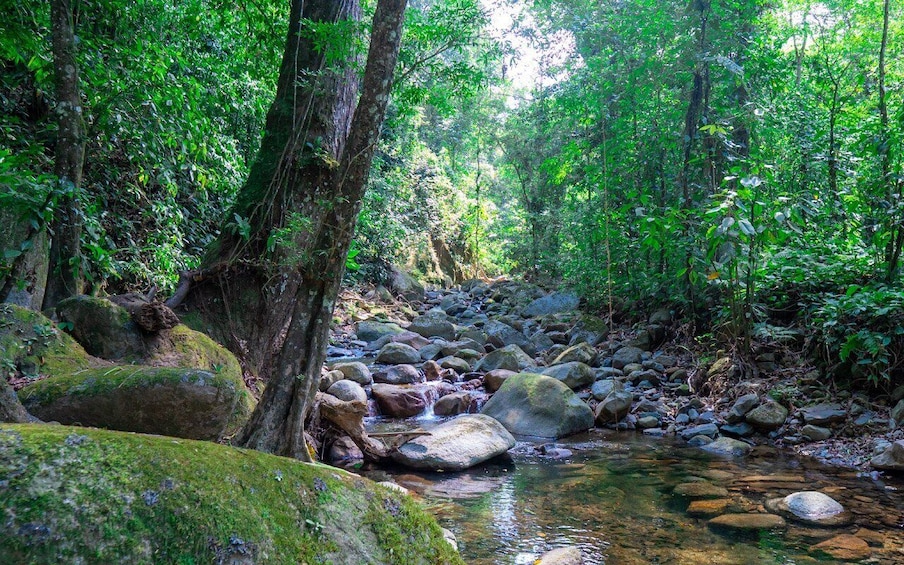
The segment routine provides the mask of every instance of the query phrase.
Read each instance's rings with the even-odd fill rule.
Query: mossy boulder
[[[139,329],[126,309],[104,298],[82,295],[63,300],[56,307],[61,322],[71,325],[70,333],[85,349],[89,354],[108,360],[122,360],[135,363],[145,356],[146,348]]]
[[[8,563],[207,563],[462,564],[462,560],[443,537],[440,527],[409,496],[334,468],[209,443],[89,429],[42,425],[8,425],[0,427],[0,508],[0,555]]]
[[[566,385],[553,377],[528,373],[520,373],[505,380],[500,388],[483,407],[481,413],[495,418],[512,434],[550,438],[559,438],[592,428],[594,421],[593,411]]]
[[[117,430],[160,434],[186,438],[216,440],[234,433],[248,418],[253,408],[253,400],[239,374],[217,373],[198,369],[123,365],[109,368],[89,369],[32,383],[19,391],[19,397],[28,411],[42,420],[107,428]]]

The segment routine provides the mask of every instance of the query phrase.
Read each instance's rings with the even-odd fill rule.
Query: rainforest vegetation
[[[225,296],[235,312],[289,312],[311,332],[328,323],[339,282],[382,281],[396,264],[429,282],[449,285],[477,276],[516,275],[549,286],[570,286],[610,322],[629,322],[662,305],[678,312],[688,336],[712,338],[743,357],[755,341],[783,340],[805,327],[805,350],[826,366],[829,375],[867,388],[897,385],[904,363],[904,289],[901,284],[904,238],[904,33],[901,4],[885,0],[498,1],[456,0],[309,2],[186,0],[4,0],[0,42],[0,299],[43,310],[74,293],[175,295],[188,272],[199,282],[185,299],[203,305]],[[270,378],[320,370],[324,340],[298,336],[291,370],[274,353],[242,360]],[[283,318],[261,325],[249,314],[244,338],[270,343],[287,322]],[[283,429],[271,437],[245,437],[245,443],[299,455]]]

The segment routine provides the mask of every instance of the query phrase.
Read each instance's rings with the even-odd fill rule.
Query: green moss
[[[463,563],[443,538],[436,523],[409,498],[337,469],[209,443],[80,428],[39,425],[0,426],[0,507],[5,518],[0,523],[0,556],[13,563],[87,562],[98,563],[400,563]]]
[[[242,372],[241,367],[234,355],[222,346],[205,334],[191,329],[185,325],[181,324],[169,330],[167,336],[172,344],[172,352],[167,351],[159,358],[168,358],[172,357],[167,365],[205,369],[232,380],[242,381]],[[157,358],[153,357],[148,360],[152,364],[156,364]]]
[[[57,328],[50,320],[39,313],[9,304],[0,304],[0,373],[3,377],[12,376],[31,378],[67,374],[94,366],[91,358],[82,347],[69,336]]]

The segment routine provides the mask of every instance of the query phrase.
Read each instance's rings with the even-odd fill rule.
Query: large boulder
[[[403,333],[405,330],[397,324],[389,322],[382,322],[374,320],[366,320],[357,323],[356,328],[356,335],[358,339],[368,342],[373,342],[385,337]]]
[[[333,366],[333,370],[339,371],[344,374],[344,378],[355,382],[363,386],[370,385],[373,381],[373,377],[369,368],[363,362],[347,362],[343,363],[339,363]]]
[[[389,275],[388,286],[391,291],[409,301],[423,301],[425,297],[425,290],[422,284],[412,276],[406,272],[393,265]]]
[[[395,461],[406,466],[421,469],[458,471],[474,466],[506,452],[516,444],[511,434],[497,421],[491,417],[479,414],[467,414],[448,421],[430,430],[430,435],[419,436],[402,445],[392,457]]]
[[[535,365],[533,358],[527,355],[519,346],[512,344],[496,350],[488,354],[476,364],[475,370],[479,372],[488,372],[501,369],[518,372],[529,368]]]
[[[745,420],[757,429],[769,431],[779,428],[783,425],[789,414],[789,410],[768,396],[762,400],[758,406],[746,414]]]
[[[343,401],[349,402],[356,401],[363,403],[367,403],[367,395],[363,387],[359,384],[353,381],[347,379],[343,379],[334,383],[327,388],[326,392],[331,395]]]
[[[431,313],[416,317],[408,327],[409,331],[416,333],[426,338],[437,337],[447,340],[454,340],[456,333],[455,326],[441,314],[435,313]]]
[[[592,365],[597,356],[597,351],[589,344],[584,341],[579,344],[569,347],[553,360],[552,365],[577,361],[588,365]]]
[[[392,342],[394,343],[388,343],[380,349],[375,360],[377,363],[388,364],[413,364],[421,361],[420,353],[416,349],[411,346],[406,344]]]
[[[880,454],[872,458],[871,463],[872,467],[881,470],[904,472],[904,440],[898,440],[893,443]]]
[[[766,502],[766,507],[771,511],[782,515],[789,519],[811,525],[822,526],[839,526],[849,523],[852,517],[850,513],[846,511],[842,505],[826,494],[816,491],[804,491],[793,493],[782,498],[771,499]]]
[[[529,355],[532,355],[536,353],[535,345],[521,332],[510,325],[498,320],[492,320],[483,325],[483,330],[487,335],[488,342],[499,348],[511,345],[516,345]]]
[[[339,469],[206,442],[62,426],[18,425],[0,427],[0,516],[0,554],[4,563],[338,563],[398,563],[432,565],[463,563],[434,520],[408,496]]]
[[[533,317],[572,311],[578,307],[580,300],[577,294],[554,292],[550,294],[537,299],[531,302],[522,312],[525,317]]]
[[[573,361],[551,366],[542,370],[542,374],[553,377],[567,385],[571,389],[576,390],[584,387],[594,382],[595,374],[593,370],[587,365],[578,361]]]
[[[110,368],[86,369],[69,375],[52,377],[31,384],[18,391],[23,404],[32,414],[43,420],[136,432],[150,433],[195,439],[217,440],[234,432],[244,424],[253,409],[253,398],[239,375],[186,368],[132,366],[124,365]]]
[[[430,404],[436,396],[436,389],[426,385],[398,385],[375,383],[372,388],[371,393],[378,405],[381,414],[391,417],[404,418],[414,416],[424,411]]]
[[[499,421],[513,434],[551,438],[559,438],[586,430],[593,426],[593,414],[589,407],[565,384],[551,377],[528,373],[521,373],[508,378],[484,406],[481,413],[492,417]]]
[[[638,363],[642,361],[643,350],[632,346],[625,346],[616,351],[612,358],[612,366],[617,369],[622,369],[627,365]]]
[[[105,298],[81,295],[64,300],[57,305],[57,312],[61,321],[69,325],[71,334],[85,349],[90,354],[104,359],[131,362],[139,362],[145,354],[145,344],[139,329],[126,309]]]
[[[597,406],[594,415],[594,420],[597,425],[602,426],[608,424],[616,423],[628,415],[633,401],[633,394],[623,390],[612,390]]]

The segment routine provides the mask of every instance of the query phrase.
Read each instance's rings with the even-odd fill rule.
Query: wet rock
[[[702,447],[707,445],[715,441],[711,437],[703,435],[695,435],[688,440],[688,446],[693,447]]]
[[[463,391],[465,392],[457,392],[443,396],[437,400],[433,409],[435,414],[441,416],[448,416],[461,414],[469,412],[473,402],[473,397],[471,392]]]
[[[800,432],[803,437],[810,441],[821,441],[830,438],[832,434],[831,429],[808,424],[803,427]]]
[[[904,440],[898,440],[893,443],[880,454],[874,457],[871,461],[871,466],[878,470],[897,471],[904,471]]]
[[[405,331],[398,325],[394,323],[387,323],[367,320],[369,321],[364,321],[358,322],[356,326],[356,334],[358,339],[368,342],[372,342],[384,337],[399,334]]]
[[[788,410],[783,406],[770,398],[764,398],[760,405],[749,412],[745,417],[746,421],[758,429],[768,431],[776,429],[783,425],[788,416]]]
[[[711,438],[715,438],[719,433],[719,427],[712,423],[698,425],[687,428],[681,432],[681,437],[686,440],[686,441],[695,436],[702,435]]]
[[[476,371],[487,372],[497,369],[504,369],[517,372],[534,366],[534,360],[517,345],[512,344],[498,349],[488,354],[478,362],[475,368]]]
[[[843,422],[847,417],[847,412],[841,405],[832,403],[826,403],[804,408],[800,411],[805,423],[817,426],[821,426],[832,423]]]
[[[398,385],[407,384],[412,384],[425,381],[425,379],[413,365],[407,364],[400,364],[389,367],[384,371],[377,371],[373,376],[374,382],[378,383]]]
[[[607,424],[616,423],[627,416],[630,410],[633,399],[633,394],[623,390],[613,390],[597,406],[594,415],[594,420],[597,426],[603,426]]]
[[[579,362],[588,365],[592,365],[597,356],[597,351],[585,341],[581,343],[570,347],[564,351],[553,360],[552,365],[574,362]]]
[[[682,483],[675,486],[673,490],[674,495],[692,499],[714,499],[727,498],[729,494],[728,490],[723,487],[704,481],[699,481],[695,482]]]
[[[543,554],[538,560],[534,562],[534,565],[584,565],[583,555],[580,549],[576,547],[567,547],[552,550]]]
[[[724,514],[730,510],[735,506],[734,502],[728,498],[718,498],[714,499],[701,499],[691,501],[686,511],[689,516],[703,518],[710,518]]]
[[[447,340],[454,340],[456,332],[454,325],[445,319],[445,315],[436,313],[431,313],[415,318],[409,326],[408,330],[426,338],[437,337]]]
[[[383,364],[411,364],[418,363],[421,359],[420,355],[417,350],[409,345],[400,343],[388,343],[380,349],[376,357],[375,362]]]
[[[436,361],[428,360],[423,363],[422,367],[425,377],[426,381],[431,382],[440,380],[442,377],[442,368]]]
[[[579,301],[579,297],[572,293],[566,293],[555,292],[537,299],[531,302],[522,312],[525,317],[535,317],[572,311],[578,307]]]
[[[722,530],[730,532],[753,532],[763,530],[774,530],[786,528],[786,523],[784,519],[778,516],[772,514],[754,513],[740,513],[738,514],[725,514],[712,519],[708,522],[708,526],[715,530]]]
[[[743,421],[745,416],[759,404],[759,398],[755,393],[751,393],[739,397],[732,406],[725,419],[729,424],[735,424]]]
[[[470,365],[466,360],[452,356],[448,356],[440,359],[436,362],[444,369],[451,369],[460,374],[466,373],[471,371]]]
[[[491,393],[497,391],[502,385],[506,379],[518,373],[517,372],[505,369],[495,369],[485,374],[484,379],[484,385],[487,391]]]
[[[398,385],[375,383],[372,388],[371,394],[378,404],[381,414],[391,417],[405,418],[417,415],[426,409],[435,394],[435,390],[425,385]]]
[[[344,378],[364,386],[371,384],[373,380],[372,374],[370,370],[364,363],[358,362],[350,362],[346,363],[339,363],[333,366],[333,370],[339,371],[343,374]]]
[[[574,390],[584,387],[590,384],[594,381],[594,372],[589,366],[581,362],[573,361],[551,366],[542,370],[542,374],[556,378]]]
[[[711,443],[702,447],[703,450],[714,454],[732,457],[742,457],[748,454],[752,449],[750,445],[741,441],[726,437],[720,437]]]
[[[811,553],[818,555],[826,555],[835,559],[847,561],[858,561],[866,559],[870,557],[872,552],[867,542],[860,538],[849,534],[842,534],[817,544],[811,548]]]
[[[766,505],[769,510],[782,515],[795,521],[817,526],[839,526],[851,522],[851,516],[837,501],[825,494],[817,491],[803,491],[793,493],[783,498],[778,498],[767,501]]]
[[[403,444],[393,456],[393,460],[403,465],[419,469],[446,470],[456,471],[469,468],[506,452],[516,444],[511,434],[497,421],[489,416],[477,414],[461,415],[430,430],[430,435],[419,436]]]
[[[612,367],[618,369],[622,369],[627,365],[634,363],[641,363],[642,361],[643,350],[635,347],[628,346],[620,348],[616,351],[612,358]]]
[[[363,403],[367,403],[367,395],[362,386],[359,384],[350,380],[344,379],[332,384],[325,392],[344,401],[359,401]]]
[[[501,387],[484,406],[481,412],[497,419],[512,433],[517,434],[553,438],[562,437],[588,429],[593,426],[593,414],[589,407],[564,384],[557,380],[547,376],[527,373],[520,373],[505,380]]]

